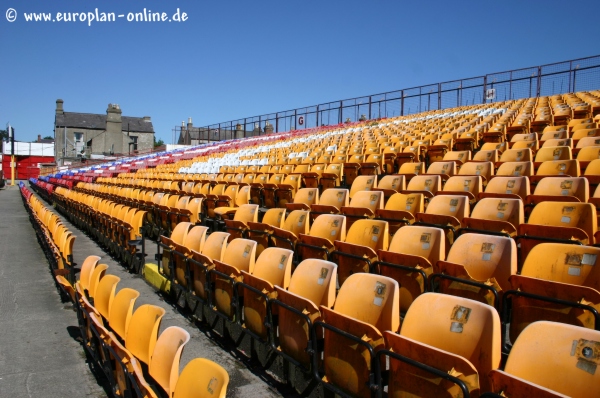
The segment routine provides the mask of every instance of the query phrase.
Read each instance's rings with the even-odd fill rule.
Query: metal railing
[[[545,96],[570,92],[587,91],[600,88],[600,55],[589,57],[467,78],[331,102],[284,111],[243,118],[201,127],[194,127],[189,131],[186,126],[176,126],[173,130],[174,140],[178,140],[181,134],[192,133],[195,140],[186,144],[209,142],[280,132],[309,129],[322,126],[335,126],[343,123],[408,115],[434,110],[524,98]],[[272,127],[272,131],[265,129],[267,123]]]

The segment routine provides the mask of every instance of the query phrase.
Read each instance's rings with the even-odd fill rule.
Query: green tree
[[[156,140],[156,136],[154,136],[154,146],[155,148],[160,146],[164,145],[164,141],[162,139]]]
[[[49,135],[42,138],[45,139],[53,140],[54,138],[54,137]]]

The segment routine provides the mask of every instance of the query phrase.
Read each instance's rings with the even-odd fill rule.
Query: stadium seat
[[[465,226],[461,231],[461,233],[469,231],[484,234],[498,234],[509,237],[513,237],[517,235],[519,226],[523,223],[525,214],[523,202],[519,199],[509,198],[499,198],[487,197],[482,199],[476,204],[471,213],[470,217],[465,217],[463,220]]]
[[[335,248],[334,243],[337,240],[344,241],[346,238],[346,217],[342,215],[326,214],[322,214],[315,218],[308,234],[300,233],[296,245],[296,251],[298,256],[304,260],[313,258],[327,260],[332,252]]]
[[[511,397],[561,397],[568,396],[576,398],[582,398],[600,395],[600,373],[596,372],[597,348],[600,338],[600,332],[569,325],[551,322],[542,321],[533,323],[523,330],[512,348],[503,371],[499,370],[492,370],[489,375],[492,391]]]
[[[331,308],[335,300],[337,280],[337,265],[331,262],[315,259],[307,259],[300,263],[292,275],[287,289],[276,285],[277,298],[269,300],[270,312],[276,307],[279,314],[278,329],[278,339],[272,341],[272,346],[279,354],[299,367],[306,373],[312,371],[312,358],[308,351],[318,339],[312,328],[312,324],[321,320],[320,306]],[[324,215],[320,217],[337,217]]]
[[[432,266],[436,273],[430,277],[433,289],[436,281],[438,281],[437,291],[471,299],[499,308],[503,292],[510,289],[509,277],[517,272],[517,246],[512,238],[469,233],[460,236],[452,245],[445,261],[440,260]]]
[[[387,389],[390,396],[430,397],[437,396],[466,396],[464,392],[477,397],[481,391],[489,391],[490,384],[486,376],[490,371],[498,369],[501,362],[501,328],[499,316],[493,308],[487,305],[467,299],[434,293],[425,293],[415,299],[404,319],[399,335],[389,331],[383,332],[387,349],[378,353],[378,358],[389,357],[389,373]],[[383,378],[379,374],[380,388],[384,387],[382,382]],[[465,390],[461,393],[460,382]]]
[[[122,288],[115,296],[110,307],[108,319],[112,331],[124,341],[133,313],[133,309],[136,301],[140,294],[138,291],[130,288]]]
[[[530,250],[519,275],[513,275],[510,279],[512,290],[505,294],[504,301],[510,300],[512,311],[503,313],[504,322],[510,323],[510,341],[514,341],[526,326],[535,321],[544,320],[566,323],[593,329],[600,330],[600,287],[598,275],[598,257],[600,249],[594,247],[553,243],[541,243]]]
[[[195,358],[187,364],[180,374],[174,391],[173,398],[207,397],[216,398],[225,398],[229,381],[229,376],[226,370],[219,365],[207,359],[201,358]]]
[[[138,360],[145,364],[149,364],[150,359],[155,347],[158,336],[158,332],[162,318],[166,311],[160,307],[148,304],[144,304],[137,309],[133,314],[129,323],[124,341],[125,341],[125,348],[131,352]]]
[[[382,275],[396,280],[400,288],[400,312],[405,313],[417,296],[429,290],[428,279],[433,270],[432,265],[446,258],[447,250],[445,243],[444,231],[438,228],[418,226],[404,226],[394,234],[389,246],[388,250],[378,250],[378,260],[373,266]]]
[[[399,289],[396,281],[379,275],[359,273],[351,275],[341,286],[332,310],[322,305],[320,309],[323,320],[314,324],[317,335],[324,333],[323,351],[323,372],[316,375],[325,387],[339,394],[364,397],[371,396],[371,389],[373,382],[372,360],[375,353],[384,347],[381,331],[397,331],[400,324],[399,313]],[[314,357],[320,357],[320,349]]]

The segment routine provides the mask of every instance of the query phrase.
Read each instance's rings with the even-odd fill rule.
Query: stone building
[[[118,104],[109,104],[105,114],[100,114],[65,112],[63,108],[63,100],[57,99],[56,105],[54,129],[55,137],[55,155],[56,161],[59,166],[87,158],[100,158],[104,156],[123,155],[133,154],[135,150],[140,153],[147,152],[153,149],[154,141],[154,131],[150,116],[137,117],[122,116],[122,112]]]

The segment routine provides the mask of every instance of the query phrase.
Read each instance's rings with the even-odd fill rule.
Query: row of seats
[[[56,187],[53,197],[57,207],[69,220],[73,224],[87,233],[94,238],[114,256],[125,263],[128,267],[136,273],[140,272],[145,258],[145,244],[142,234],[142,229],[146,216],[146,211],[89,195],[83,194],[61,187]]]
[[[74,281],[75,275],[75,264],[73,258],[73,247],[76,237],[73,232],[66,228],[58,216],[44,206],[42,202],[27,189],[23,183],[20,183],[20,188],[25,205],[29,212],[30,218],[36,232],[39,242],[51,265],[54,275],[60,275]]]
[[[134,305],[140,293],[132,288],[117,289],[121,278],[106,273],[108,265],[99,263],[100,256],[88,256],[81,266],[78,280],[73,284],[61,273],[55,273],[55,281],[61,289],[64,297],[72,302],[77,312],[84,347],[92,359],[105,374],[115,396],[148,397],[225,397],[229,378],[227,372],[217,364],[204,358],[195,358],[187,364],[180,375],[179,371],[181,354],[191,335],[183,329],[175,326],[167,328],[159,335],[160,324],[165,312],[163,308],[148,304],[139,306],[134,312]],[[22,196],[35,224],[43,231],[49,231],[43,220],[51,217],[39,218],[40,201],[21,184]],[[43,207],[43,214],[51,212]],[[67,276],[72,277],[76,273],[70,272]]]

